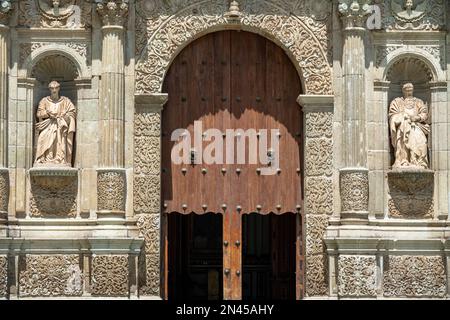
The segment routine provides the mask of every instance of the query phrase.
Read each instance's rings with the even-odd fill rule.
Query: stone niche
[[[29,169],[30,185],[30,209],[29,213],[31,218],[75,218],[77,214],[78,175],[78,169],[69,167],[37,167]]]
[[[414,219],[429,219],[433,218],[434,173],[432,170],[416,169],[395,169],[387,173],[389,190],[388,205],[389,218]]]

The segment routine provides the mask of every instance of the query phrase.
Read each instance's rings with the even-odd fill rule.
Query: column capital
[[[12,5],[11,0],[0,0],[0,28],[2,25],[7,26],[9,21],[9,17],[12,10]]]
[[[96,8],[97,12],[101,18],[104,26],[124,26],[127,20],[128,16],[128,8],[129,10],[128,0],[95,0],[96,4]]]
[[[366,19],[371,12],[369,1],[371,0],[339,0],[338,9],[339,12],[344,24],[344,30],[351,30],[358,29],[365,30],[365,25]]]

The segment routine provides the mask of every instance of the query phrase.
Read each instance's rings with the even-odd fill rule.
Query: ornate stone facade
[[[444,297],[446,294],[446,274],[444,260],[442,256],[389,256],[388,263],[385,267],[383,278],[383,288],[384,296],[389,297]]]
[[[339,296],[346,297],[367,297],[376,296],[376,279],[377,269],[375,256],[366,256],[340,255],[338,262],[338,280]]]
[[[341,173],[340,182],[341,196],[342,200],[341,204],[342,208],[342,212],[357,212],[359,211],[364,212],[368,212],[369,197],[369,181],[367,172],[353,171],[346,171]]]
[[[128,257],[125,255],[95,255],[92,259],[92,295],[97,296],[127,296],[129,292],[129,268]]]
[[[83,277],[80,265],[79,255],[28,255],[20,258],[19,287],[20,296],[25,297],[39,297],[62,296],[81,296],[83,289]]]

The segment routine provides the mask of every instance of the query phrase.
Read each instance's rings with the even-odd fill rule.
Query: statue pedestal
[[[404,167],[387,172],[387,176],[389,189],[389,198],[388,202],[389,218],[415,219],[429,219],[433,218],[434,208],[433,209],[434,171],[425,169]]]
[[[40,218],[55,217],[57,218],[66,217],[76,218],[77,214],[78,173],[79,169],[66,166],[57,166],[55,167],[43,166],[34,167],[29,170],[31,195],[30,198],[30,217],[42,217]]]

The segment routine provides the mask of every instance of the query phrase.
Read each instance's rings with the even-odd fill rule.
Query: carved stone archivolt
[[[128,255],[94,255],[92,258],[92,295],[97,296],[127,296],[129,293],[129,274]]]
[[[376,296],[376,279],[377,269],[375,256],[340,255],[338,261],[338,288],[339,296],[356,297],[365,297]]]
[[[442,30],[445,26],[445,0],[383,0],[381,6],[382,26],[387,30]]]
[[[384,296],[389,297],[445,297],[447,289],[444,258],[440,256],[389,256],[388,261],[385,261],[384,265],[383,288]]]
[[[97,175],[97,198],[98,202],[97,206],[99,211],[107,211],[124,212],[126,203],[126,175],[125,170],[121,169],[114,170],[112,169],[99,169]]]
[[[82,295],[83,289],[83,276],[81,271],[79,255],[27,255],[20,257],[19,263],[20,265],[19,278],[19,288],[20,296],[25,297],[31,297],[68,296],[78,296]]]
[[[8,271],[7,264],[8,266],[8,261],[7,256],[0,256],[0,297],[6,296],[7,292],[7,287]]]
[[[330,38],[331,22],[330,7],[325,1],[315,1],[311,0],[298,2],[284,1],[264,1],[249,0],[238,2],[242,16],[239,24],[242,29],[263,33],[280,44],[297,64],[297,68],[301,74],[306,93],[311,94],[331,94],[332,90],[330,62],[331,51]],[[136,92],[141,93],[160,93],[164,78],[171,62],[179,51],[191,41],[210,30],[217,30],[225,27],[230,23],[224,15],[229,9],[229,3],[221,0],[192,2],[177,0],[166,1],[158,0],[156,1],[141,1],[137,3],[137,17],[136,26],[137,34],[142,34],[136,38],[136,50],[139,57],[136,69]]]
[[[92,18],[91,9],[91,2],[87,0],[23,0],[19,2],[19,10],[18,21],[20,26],[23,26],[35,28],[66,28],[73,29],[90,27]]]

